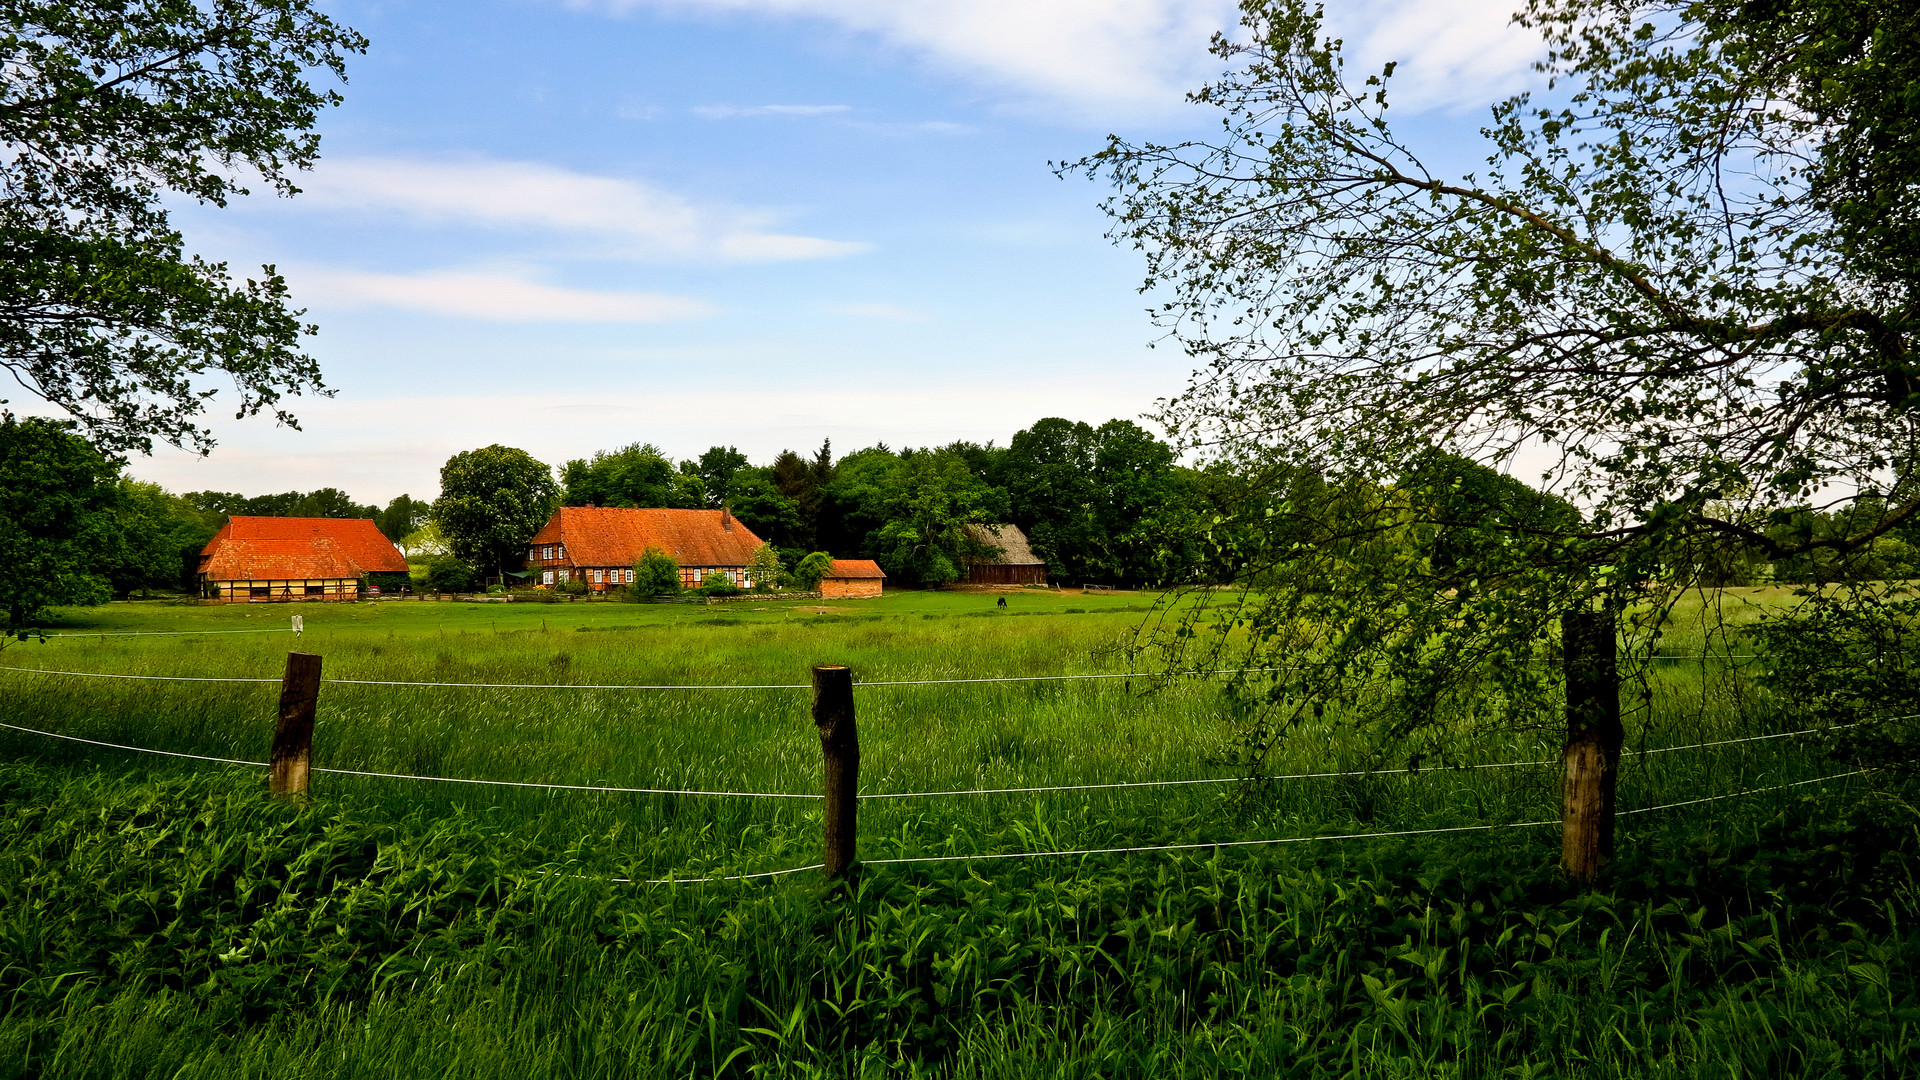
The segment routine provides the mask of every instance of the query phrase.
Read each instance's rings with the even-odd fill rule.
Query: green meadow
[[[1216,677],[942,682],[1144,671],[1123,645],[1156,612],[1154,595],[1029,592],[900,592],[875,600],[648,604],[386,603],[203,607],[154,602],[61,611],[49,642],[8,647],[0,667],[259,682],[126,681],[0,670],[0,724],[177,754],[264,761],[287,651],[322,655],[322,685],[314,764],[390,777],[321,772],[304,807],[267,800],[262,769],[148,755],[0,728],[0,1077],[722,1076],[1888,1076],[1920,1073],[1913,961],[1920,951],[1912,793],[1840,772],[1818,735],[1635,755],[1624,769],[1619,861],[1602,889],[1582,894],[1558,875],[1558,818],[1553,765],[1395,772],[1404,762],[1332,725],[1289,740],[1270,773],[1360,773],[1243,785],[1223,762],[1232,740]],[[1746,679],[1740,639],[1705,631],[1782,599],[1754,589],[1728,599],[1745,613],[1678,608],[1629,747],[1650,751],[1795,729]],[[819,809],[816,794],[822,770],[805,687],[813,664],[852,666],[862,749],[859,874],[835,885],[808,871],[737,882],[702,879],[790,870],[819,861]],[[1552,730],[1482,739],[1461,756],[1478,763],[1538,762],[1558,754]],[[1229,782],[1087,790],[925,794],[1171,780]],[[624,793],[501,785],[553,784],[738,794]],[[1175,850],[1003,856],[1175,845]]]

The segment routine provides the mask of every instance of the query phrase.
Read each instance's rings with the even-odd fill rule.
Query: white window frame
[[[553,585],[555,580],[555,573],[551,570],[547,570],[542,572],[542,584],[549,586]]]
[[[596,584],[604,584],[604,572],[599,569],[592,570],[592,581]]]

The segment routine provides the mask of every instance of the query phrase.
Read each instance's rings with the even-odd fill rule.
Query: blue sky
[[[643,440],[681,457],[727,443],[763,462],[783,448],[998,440],[1044,416],[1135,418],[1181,387],[1190,364],[1175,349],[1152,349],[1138,254],[1108,244],[1094,184],[1054,177],[1047,162],[1095,151],[1109,131],[1154,140],[1204,135],[1217,119],[1180,101],[1213,70],[1206,37],[1233,24],[1233,6],[1213,0],[339,0],[328,9],[373,41],[351,68],[345,104],[324,117],[322,160],[297,197],[175,211],[191,247],[238,270],[274,262],[322,332],[309,345],[338,396],[294,403],[304,430],[215,419],[221,446],[206,460],[163,449],[132,469],[171,488],[262,492],[338,485],[364,501],[435,494],[438,467],[451,453],[499,441],[552,463]],[[1526,83],[1534,45],[1506,23],[1506,2],[1357,0],[1331,14],[1358,66],[1399,59],[1396,112],[1411,137],[1465,166],[1486,104]]]

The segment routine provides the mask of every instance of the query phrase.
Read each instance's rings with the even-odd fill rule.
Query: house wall
[[[820,590],[822,598],[869,598],[882,596],[883,579],[873,578],[826,578],[820,582]]]
[[[283,579],[248,581],[205,581],[205,595],[209,598],[229,603],[264,602],[348,601],[359,599],[359,581],[351,579]]]
[[[1015,565],[976,563],[969,566],[967,584],[1005,584],[1009,585],[1046,584],[1045,564],[1019,564]]]

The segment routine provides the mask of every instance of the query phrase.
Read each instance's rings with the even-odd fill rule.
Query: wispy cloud
[[[821,105],[793,104],[769,104],[754,106],[719,105],[696,106],[691,110],[695,115],[710,119],[724,119],[750,117],[810,117],[848,113],[852,107],[843,104]]]
[[[1171,112],[1186,94],[1218,71],[1218,61],[1206,52],[1212,34],[1237,30],[1239,10],[1233,0],[698,0],[564,0],[572,7],[618,14],[637,10],[813,19],[880,40],[885,46],[933,60],[949,69],[1022,96],[1066,105],[1096,116]],[[1367,71],[1389,60],[1401,61],[1400,105],[1416,109],[1487,103],[1525,84],[1540,49],[1536,38],[1509,25],[1519,0],[1349,0],[1329,6],[1328,29],[1348,42],[1350,55]]]
[[[622,255],[752,261],[831,258],[869,251],[869,244],[772,231],[778,215],[768,212],[705,204],[634,180],[580,173],[545,164],[478,158],[439,160],[364,157],[328,159],[302,180],[304,204],[333,210],[399,214],[432,223],[470,224],[493,228],[558,232],[595,239]]]
[[[297,301],[343,308],[388,307],[454,317],[506,322],[653,323],[701,317],[713,313],[711,305],[694,299],[642,292],[594,291],[555,286],[505,272],[443,271],[406,275],[313,267],[288,269],[287,276]]]
[[[925,322],[929,318],[924,312],[904,306],[885,303],[859,302],[826,305],[823,309],[831,313],[851,316],[859,318],[898,322]]]

